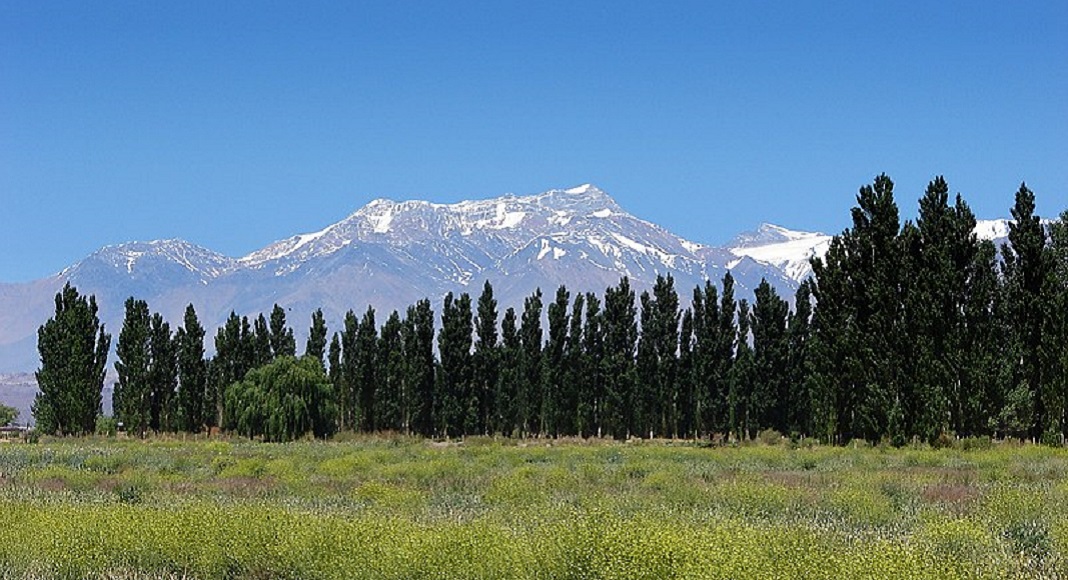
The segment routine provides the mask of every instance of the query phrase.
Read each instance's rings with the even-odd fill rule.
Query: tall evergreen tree
[[[1033,406],[1028,435],[1035,438],[1061,433],[1060,417],[1063,413],[1060,393],[1055,392],[1042,357],[1043,327],[1050,305],[1045,295],[1050,273],[1051,260],[1046,248],[1046,236],[1039,217],[1035,212],[1035,196],[1024,184],[1020,184],[1011,213],[1013,219],[1009,225],[1009,244],[1002,248],[1007,313],[1010,330],[1011,379],[1013,387],[1025,390]]]
[[[542,396],[536,404],[540,407],[539,418],[540,431],[554,437],[560,435],[560,422],[566,421],[565,383],[567,376],[565,365],[565,353],[569,323],[568,309],[570,302],[570,293],[563,284],[557,290],[554,301],[547,308],[548,328],[548,340],[544,348],[543,383]]]
[[[203,430],[209,422],[209,414],[207,386],[208,377],[204,343],[206,332],[200,323],[193,305],[189,303],[185,311],[183,325],[178,331],[175,338],[178,355],[178,429],[195,433]]]
[[[618,285],[605,290],[603,323],[604,351],[602,371],[604,380],[604,413],[602,417],[603,425],[608,434],[619,439],[625,439],[634,430],[635,380],[635,352],[637,336],[637,313],[635,305],[635,294],[627,277],[623,277]]]
[[[820,394],[816,412],[821,430],[831,429],[835,437],[846,440],[856,437],[876,439],[888,434],[900,443],[907,432],[905,389],[907,385],[906,363],[907,337],[903,300],[903,250],[899,235],[901,228],[891,180],[885,174],[877,177],[872,185],[863,186],[857,196],[857,206],[852,209],[853,226],[834,238],[824,258],[813,261],[816,286],[815,344],[819,350],[819,366],[814,375]]]
[[[538,435],[540,424],[539,418],[542,393],[542,358],[543,343],[541,322],[542,304],[542,295],[540,287],[524,300],[524,306],[519,333],[521,348],[519,361],[520,373],[517,389],[516,404],[520,436],[531,434]]]
[[[812,329],[812,293],[811,279],[807,279],[800,284],[795,296],[795,309],[788,317],[787,338],[787,358],[786,383],[787,387],[785,404],[786,412],[786,429],[791,434],[814,434],[814,427],[812,412],[813,385],[810,377]]]
[[[514,308],[508,307],[503,317],[501,328],[501,344],[499,372],[497,378],[494,399],[495,406],[493,431],[509,435],[519,434],[521,427],[521,420],[518,409],[519,387],[522,381],[520,363],[522,356],[522,346],[520,334],[517,328],[517,316]]]
[[[686,438],[696,437],[698,404],[695,389],[694,356],[694,317],[692,308],[687,308],[682,312],[680,326],[678,367],[677,371],[679,389],[678,410],[678,424],[677,435]]]
[[[434,372],[435,364],[433,350],[434,328],[434,316],[429,300],[423,299],[408,309],[406,321],[407,335],[405,339],[408,375],[408,383],[412,391],[412,431],[426,437],[434,435]]]
[[[789,431],[788,418],[791,386],[789,382],[787,329],[788,305],[777,293],[766,280],[762,279],[755,292],[755,302],[752,313],[752,326],[754,377],[749,404],[751,418],[750,427],[753,431],[770,428],[783,432]]]
[[[55,297],[55,315],[38,329],[38,343],[41,365],[36,374],[39,391],[31,408],[39,431],[50,434],[76,435],[93,432],[97,415],[101,412],[101,397],[107,357],[111,338],[99,321],[95,296],[84,297],[68,282]]]
[[[347,429],[355,430],[359,429],[359,416],[358,412],[359,396],[358,386],[359,382],[358,338],[359,320],[353,311],[349,310],[345,315],[343,321],[343,329],[340,335],[341,352],[340,369],[340,387],[336,395],[338,401],[339,423],[339,429],[343,431]]]
[[[569,329],[564,354],[564,378],[558,411],[557,423],[560,434],[571,436],[580,435],[580,394],[588,391],[586,371],[587,366],[583,343],[584,334],[583,325],[583,314],[585,306],[585,296],[581,293],[576,293],[571,310]]]
[[[604,353],[603,314],[601,310],[601,301],[593,292],[586,294],[585,324],[582,337],[581,381],[577,383],[578,433],[585,437],[602,434],[602,418],[604,407],[603,359]]]
[[[755,368],[753,352],[749,342],[751,323],[751,315],[747,299],[740,299],[738,305],[736,351],[734,361],[729,371],[728,406],[728,419],[729,433],[741,439],[747,439],[754,435],[755,416],[752,395],[755,379]]]
[[[1052,404],[1048,424],[1052,427],[1059,422],[1061,438],[1068,434],[1068,409],[1066,409],[1068,398],[1068,209],[1060,214],[1058,219],[1051,224],[1049,252],[1050,257],[1048,287],[1045,293],[1048,306],[1048,312],[1040,357],[1044,367],[1050,370],[1049,391],[1056,397],[1059,408],[1053,408]]]
[[[126,300],[124,319],[116,347],[117,359],[115,366],[118,376],[118,381],[113,389],[112,402],[113,414],[118,422],[122,423],[127,431],[143,437],[150,428],[150,413],[152,390],[150,371],[152,363],[151,340],[151,316],[147,302],[130,297]]]
[[[225,405],[225,391],[232,384],[244,378],[245,374],[252,368],[247,318],[240,318],[232,311],[224,325],[218,329],[214,341],[216,353],[210,365],[209,381],[211,393],[211,399],[215,404],[214,417],[211,424],[230,429],[235,427],[231,417],[227,417]]]
[[[379,382],[375,400],[375,415],[378,428],[402,433],[407,428],[405,411],[408,407],[407,373],[404,348],[403,325],[399,314],[395,309],[382,327],[380,336],[378,356]]]
[[[250,368],[257,368],[265,365],[269,363],[273,360],[273,353],[271,343],[272,336],[268,322],[261,312],[255,320],[253,324],[253,329],[251,333],[248,337],[252,363]]]
[[[149,371],[150,389],[150,426],[152,430],[158,432],[174,430],[174,396],[177,386],[178,377],[177,372],[178,359],[176,346],[169,325],[159,313],[154,313],[151,320],[150,337],[150,349],[151,355]]]
[[[679,301],[672,277],[669,273],[666,277],[658,275],[653,290],[654,306],[652,319],[656,362],[656,412],[652,418],[654,430],[661,436],[670,437],[677,435],[679,390],[678,375],[679,321]]]
[[[324,315],[321,308],[317,308],[312,314],[310,327],[305,349],[305,356],[309,356],[319,361],[322,366],[326,369],[324,358],[327,346],[327,336],[328,332]]]
[[[332,337],[329,348],[328,355],[329,366],[328,377],[333,387],[333,395],[335,398],[335,405],[337,409],[337,416],[338,426],[342,426],[343,411],[343,390],[345,383],[342,358],[342,350],[340,334],[336,331]]]
[[[284,356],[296,356],[296,342],[294,336],[293,330],[287,326],[285,310],[277,304],[274,304],[270,317],[270,345],[273,358]]]
[[[440,412],[438,431],[448,437],[461,436],[469,432],[469,428],[474,429],[477,421],[477,406],[471,405],[472,381],[472,338],[473,330],[471,302],[469,295],[464,292],[455,300],[451,292],[445,296],[442,313],[442,326],[438,336],[438,347],[440,359],[440,372],[438,378],[438,402],[436,406]]]
[[[493,288],[488,279],[484,284],[482,293],[477,302],[476,337],[473,356],[473,385],[479,413],[475,431],[486,434],[493,430],[491,416],[496,405],[494,399],[498,381],[500,350],[498,343],[497,322],[497,302],[493,294]]]
[[[356,378],[354,387],[358,398],[358,424],[364,432],[372,432],[378,429],[375,414],[375,406],[376,392],[378,385],[378,366],[377,357],[379,349],[378,334],[373,307],[368,306],[358,326],[356,340]]]
[[[636,347],[635,364],[636,383],[632,409],[634,417],[632,423],[633,427],[632,432],[642,437],[653,437],[657,419],[660,415],[660,393],[658,377],[658,365],[656,349],[655,304],[651,296],[646,290],[639,295],[640,313],[640,330]]]

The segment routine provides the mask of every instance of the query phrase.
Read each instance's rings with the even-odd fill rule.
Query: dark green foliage
[[[174,396],[178,381],[178,352],[170,330],[170,326],[159,313],[154,313],[151,320],[150,336],[149,395],[150,403],[149,426],[154,432],[173,431],[175,426]]]
[[[207,381],[208,377],[204,343],[205,330],[200,323],[193,305],[189,303],[185,312],[183,325],[177,332],[175,338],[178,361],[178,384],[177,429],[194,433],[203,430],[209,422],[209,411],[207,391]]]
[[[370,305],[365,312],[358,326],[356,341],[356,376],[355,389],[357,393],[359,425],[366,432],[376,431],[378,427],[375,415],[376,399],[376,394],[378,386],[378,363],[377,359],[379,352],[378,336],[374,310]]]
[[[617,287],[605,289],[604,312],[602,321],[603,337],[602,375],[604,382],[604,409],[601,419],[605,434],[624,439],[632,433],[637,434],[634,409],[636,402],[635,350],[638,331],[636,318],[635,295],[628,278],[623,277]]]
[[[583,423],[580,419],[580,393],[587,391],[581,386],[588,380],[586,376],[586,355],[583,349],[583,315],[585,304],[585,295],[576,292],[571,311],[570,321],[563,359],[563,379],[558,401],[556,405],[556,426],[559,434],[571,436],[580,434]]]
[[[906,281],[898,211],[893,195],[893,183],[886,175],[879,175],[873,184],[861,188],[852,212],[853,226],[834,239],[824,259],[812,261],[816,283],[817,314],[814,323],[817,366],[814,370],[817,432],[846,441],[856,437],[875,440],[886,434],[901,441],[907,433],[907,420],[914,414],[909,407],[909,391],[907,346],[909,342],[905,322],[904,285]]]
[[[698,405],[695,387],[694,330],[694,318],[692,309],[688,308],[682,312],[679,339],[679,350],[677,374],[679,387],[678,394],[678,418],[677,435],[684,438],[692,438],[697,436],[697,417]]]
[[[442,327],[438,337],[438,346],[440,361],[435,408],[437,412],[437,432],[445,436],[460,436],[474,429],[477,421],[477,405],[471,404],[472,381],[472,343],[473,327],[471,301],[468,294],[462,293],[456,300],[450,292],[445,296],[442,313]]]
[[[578,433],[584,436],[600,435],[603,427],[602,418],[604,411],[604,373],[603,369],[604,345],[604,318],[601,308],[601,302],[594,293],[587,293],[585,298],[586,306],[585,324],[582,336],[582,353],[577,374],[582,379],[576,384]]]
[[[244,380],[232,384],[226,391],[226,406],[239,434],[250,437],[261,437],[266,441],[289,441],[311,434],[318,438],[327,437],[334,432],[337,411],[332,386],[319,362],[309,357],[298,359],[291,356],[282,356],[268,364],[250,371]]]
[[[68,282],[55,297],[55,315],[38,329],[38,343],[41,365],[36,374],[39,391],[31,408],[39,431],[49,434],[76,435],[91,433],[95,427],[96,417],[101,411],[101,400],[105,369],[111,338],[98,318],[95,296],[84,297]]]
[[[266,365],[274,359],[271,343],[272,336],[269,324],[262,313],[253,321],[252,333],[249,339],[252,367],[257,368]]]
[[[493,286],[486,280],[477,304],[477,318],[475,324],[476,337],[472,362],[473,366],[473,395],[469,405],[478,408],[478,419],[474,431],[485,435],[494,429],[492,417],[497,406],[495,399],[497,388],[500,358],[500,349],[498,344],[497,321],[497,302],[493,294]]]
[[[341,345],[339,333],[335,332],[332,337],[329,348],[328,360],[329,364],[328,376],[334,390],[338,405],[339,410],[338,417],[340,422],[343,415],[341,408],[344,380],[341,353]]]
[[[231,418],[226,416],[224,401],[226,389],[229,385],[244,378],[245,374],[254,367],[252,337],[247,318],[238,316],[232,311],[224,326],[219,329],[214,340],[216,353],[209,366],[210,387],[212,391],[212,398],[216,406],[216,415],[214,424],[227,428],[235,428]]]
[[[150,417],[151,391],[152,386],[150,374],[151,356],[151,317],[148,305],[144,300],[136,300],[131,297],[126,300],[124,320],[119,335],[116,349],[118,359],[115,364],[118,380],[113,390],[112,407],[115,418],[124,425],[127,431],[143,437],[149,429]]]
[[[1049,273],[1044,294],[1047,307],[1040,358],[1043,365],[1050,371],[1048,391],[1055,400],[1048,405],[1050,415],[1048,423],[1051,427],[1059,422],[1061,435],[1068,434],[1068,370],[1068,209],[1059,214],[1059,219],[1053,223],[1050,229],[1050,256]]]
[[[519,374],[516,387],[515,405],[520,436],[540,434],[540,405],[542,398],[542,329],[541,325],[542,295],[540,288],[525,299],[519,332],[521,347],[519,359]]]
[[[784,381],[786,388],[784,405],[785,409],[785,427],[781,432],[792,434],[814,434],[812,403],[812,383],[810,378],[811,360],[810,354],[812,337],[812,284],[810,278],[800,285],[796,294],[794,311],[789,314],[787,332],[787,352],[786,375]]]
[[[756,435],[756,409],[752,396],[756,378],[756,370],[753,351],[750,345],[751,315],[747,299],[741,299],[738,303],[737,335],[735,359],[728,374],[728,431],[732,436],[747,439]]]
[[[406,413],[410,406],[403,332],[403,325],[398,311],[393,311],[382,327],[377,357],[378,365],[378,386],[374,403],[376,426],[379,430],[388,430],[403,433],[407,428],[409,419]]]
[[[134,433],[217,426],[274,440],[335,430],[392,431],[448,437],[498,433],[513,436],[705,437],[780,440],[772,431],[842,443],[857,439],[951,445],[955,436],[1026,436],[1052,444],[1064,441],[1068,394],[1068,211],[1047,229],[1034,213],[1034,194],[1020,186],[1001,267],[993,243],[977,240],[975,216],[959,194],[951,206],[946,180],[934,178],[920,200],[918,218],[901,226],[891,180],[883,174],[859,190],[851,227],[832,239],[824,256],[812,261],[813,277],[799,285],[793,310],[765,279],[750,298],[736,298],[733,276],[726,272],[718,289],[710,280],[694,290],[689,308],[682,309],[671,276],[661,276],[637,301],[628,277],[604,291],[603,301],[593,293],[574,295],[561,285],[545,310],[548,337],[542,337],[543,305],[540,288],[525,299],[521,316],[513,307],[505,309],[498,334],[498,303],[487,280],[473,312],[470,295],[446,296],[438,335],[428,299],[409,307],[403,320],[395,310],[379,331],[370,306],[360,320],[350,309],[328,347],[322,310],[313,313],[305,360],[317,368],[317,378],[297,381],[299,394],[276,385],[280,360],[293,367],[295,343],[281,307],[250,320],[232,313],[215,337],[216,357],[204,361],[204,332],[191,305],[177,334],[143,302],[130,298],[119,342],[114,412]],[[57,317],[41,327],[42,391],[33,408],[42,430],[65,433],[90,431],[99,409],[100,363],[110,340],[96,320],[94,300],[81,298],[69,285],[57,298]],[[329,409],[312,421],[307,401],[329,392]],[[308,427],[321,419],[329,426]]]
[[[543,357],[543,388],[540,400],[536,403],[540,408],[539,418],[540,432],[556,437],[560,434],[562,422],[567,422],[566,416],[568,412],[565,389],[568,375],[565,363],[565,355],[569,326],[569,318],[568,309],[570,301],[570,294],[564,286],[559,286],[554,301],[548,305],[548,340],[545,346]]]
[[[412,394],[411,431],[427,437],[434,435],[434,369],[435,365],[433,349],[434,325],[434,316],[429,300],[424,299],[409,307],[405,324],[404,340],[408,374],[408,384]]]
[[[358,371],[357,338],[359,327],[359,321],[353,311],[349,310],[344,317],[343,326],[340,337],[340,366],[338,392],[337,391],[340,430],[355,429],[359,428],[358,417]]]
[[[789,346],[787,333],[788,305],[763,278],[755,293],[755,302],[752,313],[753,360],[754,370],[749,403],[750,429],[754,432],[773,428],[781,433],[789,432],[788,406],[791,401],[789,392],[793,389],[789,382]]]
[[[286,317],[285,310],[277,304],[274,304],[270,318],[270,342],[272,357],[275,358],[282,356],[295,356],[296,352],[296,342],[294,336],[293,330],[286,325]]]
[[[318,360],[323,364],[325,369],[324,355],[326,354],[328,329],[325,322],[325,318],[321,308],[318,308],[312,315],[312,320],[305,349],[305,356],[310,356]]]
[[[1035,209],[1035,195],[1022,183],[1011,211],[1013,219],[1009,226],[1009,245],[1002,247],[1006,326],[1008,332],[1011,388],[1025,390],[1030,401],[1031,411],[1029,435],[1037,439],[1048,431],[1060,433],[1063,416],[1063,395],[1054,389],[1055,382],[1050,375],[1051,367],[1046,365],[1049,360],[1043,356],[1044,328],[1051,304],[1048,295],[1052,258],[1046,247],[1046,235]]]
[[[4,405],[0,405],[0,427],[7,426],[13,423],[20,413],[16,408]]]
[[[492,431],[508,435],[517,434],[521,428],[521,421],[518,405],[518,388],[521,383],[520,361],[522,356],[521,340],[517,326],[517,316],[513,307],[506,310],[502,320],[501,335],[500,366],[495,386],[493,422]]]

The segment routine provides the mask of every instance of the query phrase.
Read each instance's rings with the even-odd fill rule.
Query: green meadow
[[[0,578],[407,578],[800,578],[1068,578],[1068,449],[981,441],[948,449],[769,445],[709,447],[689,442],[643,442],[468,439],[456,444],[401,437],[363,437],[344,440],[271,444],[234,439],[51,439],[36,444],[0,442]]]

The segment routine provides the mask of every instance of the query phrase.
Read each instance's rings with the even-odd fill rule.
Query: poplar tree
[[[445,296],[442,313],[442,326],[438,336],[438,348],[440,360],[436,409],[439,409],[438,431],[448,437],[462,436],[474,428],[477,421],[477,405],[471,405],[472,381],[472,336],[473,332],[471,302],[469,294],[463,293],[455,299],[451,292]]]
[[[497,302],[493,294],[493,287],[487,279],[477,303],[476,338],[472,362],[473,370],[474,402],[478,409],[478,419],[475,431],[486,435],[494,429],[492,417],[496,405],[495,398],[498,380],[500,352],[497,329]]]
[[[1015,202],[1011,212],[1013,220],[1009,224],[1009,245],[1002,247],[1007,323],[1009,330],[1011,384],[1021,394],[1026,393],[1031,411],[1027,434],[1034,438],[1059,438],[1061,417],[1063,409],[1062,396],[1056,392],[1049,373],[1051,369],[1043,364],[1043,326],[1050,306],[1045,291],[1051,269],[1051,261],[1046,249],[1046,236],[1039,217],[1035,212],[1035,196],[1024,183],[1015,194]]]
[[[503,315],[501,327],[501,343],[499,371],[495,385],[496,391],[494,396],[493,431],[502,433],[509,436],[518,434],[521,428],[521,421],[518,410],[519,396],[518,390],[522,380],[520,365],[522,357],[522,344],[517,325],[517,316],[514,308],[508,307]]]
[[[37,430],[47,434],[78,435],[92,432],[95,427],[96,417],[101,411],[101,401],[106,362],[111,339],[98,319],[95,296],[84,297],[68,282],[55,297],[55,315],[38,329],[38,343],[41,365],[36,375],[39,391],[32,405]]]
[[[661,436],[669,437],[677,435],[678,411],[677,406],[679,395],[677,351],[679,347],[679,302],[672,275],[665,276],[658,275],[653,290],[653,343],[656,366],[655,382],[656,396],[655,413],[652,418],[654,430]]]
[[[585,437],[602,435],[602,417],[604,410],[604,374],[603,370],[604,342],[603,314],[599,298],[590,291],[586,296],[585,324],[582,337],[581,381],[577,384],[578,432]]]
[[[292,328],[287,327],[285,310],[277,304],[274,304],[270,317],[270,342],[272,357],[277,358],[283,356],[296,356],[296,343]]]
[[[150,369],[152,363],[151,342],[152,338],[151,325],[151,316],[147,302],[130,297],[126,300],[123,325],[120,331],[116,348],[117,359],[115,364],[118,380],[112,393],[112,408],[115,419],[122,424],[128,432],[144,437],[150,426],[150,415],[152,380]]]
[[[339,419],[340,430],[357,430],[359,426],[358,404],[359,398],[358,386],[359,382],[358,357],[357,352],[359,321],[354,312],[350,309],[345,313],[340,339],[341,352],[340,363],[340,388],[336,395],[338,402]]]
[[[183,325],[177,332],[175,338],[178,355],[178,428],[190,432],[200,432],[209,422],[208,415],[207,368],[204,343],[206,332],[200,323],[193,305],[189,304],[185,310]]]
[[[403,324],[399,314],[395,309],[381,328],[378,355],[378,368],[379,386],[376,393],[375,404],[375,415],[378,429],[382,429],[403,432],[407,426],[405,412],[408,407],[408,395],[403,334]]]
[[[178,362],[176,346],[172,337],[169,325],[158,312],[152,315],[150,330],[150,363],[149,370],[150,420],[149,425],[152,430],[158,432],[174,430],[174,411],[173,400],[178,381],[177,368]]]
[[[408,309],[406,321],[407,334],[405,339],[409,385],[412,390],[412,431],[426,437],[434,435],[434,388],[435,384],[434,373],[435,364],[433,351],[434,329],[434,315],[428,299],[422,299]]]
[[[755,432],[769,428],[784,432],[788,431],[788,417],[791,386],[788,382],[788,344],[787,333],[788,305],[766,280],[762,279],[755,292],[755,302],[752,313],[752,325],[754,377],[749,404],[751,419],[751,430]]]
[[[604,413],[602,417],[603,424],[608,434],[618,439],[624,439],[632,433],[634,416],[635,394],[635,352],[637,336],[637,315],[634,292],[627,277],[623,277],[617,286],[605,290],[603,326],[604,354],[602,361],[602,369],[604,380]]]
[[[319,361],[322,366],[326,369],[324,358],[327,346],[327,337],[328,331],[324,315],[321,308],[317,308],[312,314],[311,319],[311,323],[305,349],[305,356],[309,356]]]
[[[696,437],[698,404],[695,390],[694,359],[694,318],[692,308],[687,308],[682,312],[680,325],[678,366],[677,373],[679,389],[677,435],[686,438]]]
[[[812,320],[812,283],[810,278],[801,283],[795,295],[794,310],[788,317],[787,336],[787,370],[784,378],[787,386],[785,405],[786,411],[786,428],[790,435],[812,434],[814,430],[812,413],[813,385],[810,374],[811,364]]]
[[[564,378],[557,422],[560,433],[568,436],[581,435],[580,422],[580,396],[589,390],[585,383],[589,380],[586,374],[586,354],[583,348],[583,314],[585,306],[585,295],[577,292],[573,301],[567,338],[564,353]]]
[[[358,326],[356,340],[356,375],[354,387],[358,401],[358,421],[353,426],[359,426],[364,432],[372,432],[378,429],[375,414],[375,403],[378,384],[378,366],[377,358],[379,349],[377,328],[374,307],[368,306]]]
[[[520,374],[517,387],[516,408],[519,425],[519,433],[521,437],[531,434],[539,435],[539,418],[542,393],[542,358],[543,354],[541,318],[542,306],[542,295],[540,287],[524,300],[524,305],[519,332],[521,346],[519,362]]]
[[[568,308],[570,303],[570,293],[562,284],[557,290],[554,301],[548,305],[548,340],[544,350],[543,381],[542,397],[536,402],[541,411],[538,413],[539,431],[554,437],[560,435],[561,422],[566,421],[565,383],[567,376],[565,365],[565,353],[569,324]]]
[[[261,312],[255,320],[253,324],[253,329],[250,335],[247,335],[249,341],[248,343],[251,354],[251,364],[250,368],[257,368],[265,365],[273,360],[273,354],[271,342],[272,336],[268,322]]]
[[[750,439],[755,432],[752,428],[755,424],[754,409],[752,395],[755,378],[755,370],[753,351],[749,343],[751,319],[749,305],[747,299],[740,299],[738,303],[736,351],[733,363],[729,371],[728,406],[728,423],[729,431],[732,435],[741,439]]]

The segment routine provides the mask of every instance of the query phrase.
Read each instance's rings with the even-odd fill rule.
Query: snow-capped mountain
[[[126,243],[102,248],[56,275],[27,284],[0,285],[0,371],[28,371],[35,365],[34,341],[36,328],[52,314],[52,296],[68,281],[97,298],[102,320],[114,334],[120,327],[126,297],[141,297],[177,327],[187,303],[195,306],[203,324],[210,329],[222,323],[231,310],[244,315],[268,311],[275,302],[290,310],[289,321],[300,335],[313,309],[320,307],[335,325],[349,308],[360,312],[371,304],[382,317],[426,297],[437,303],[446,292],[480,293],[483,280],[492,281],[501,308],[521,307],[523,298],[539,286],[547,297],[562,283],[575,292],[601,292],[627,275],[638,291],[651,287],[658,274],[672,274],[681,297],[687,300],[693,288],[708,279],[718,282],[729,269],[735,277],[739,296],[747,296],[764,277],[788,297],[798,282],[800,254],[785,266],[773,257],[775,244],[797,245],[819,234],[802,234],[771,226],[762,227],[763,236],[752,237],[730,249],[707,246],[683,238],[626,212],[603,190],[589,184],[524,196],[511,195],[452,204],[378,199],[320,231],[293,236],[236,259],[181,240]]]
[[[810,260],[814,257],[822,257],[828,249],[832,236],[820,233],[795,231],[771,224],[764,223],[756,231],[740,234],[731,242],[729,251],[740,258],[747,257],[776,267],[783,271],[788,278],[799,283],[812,274]]]

